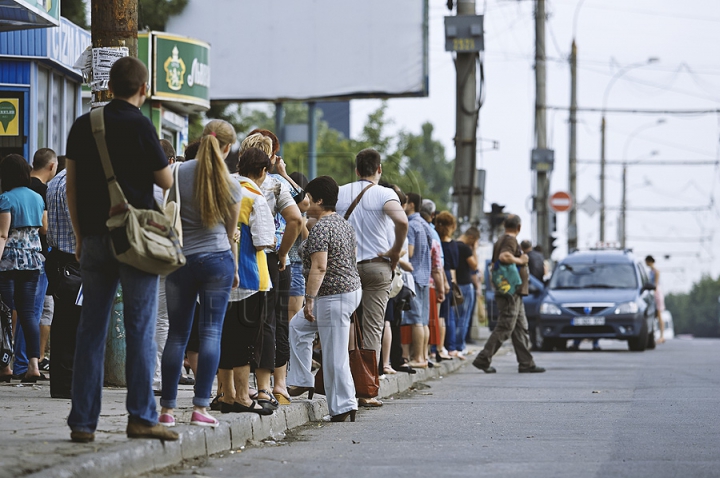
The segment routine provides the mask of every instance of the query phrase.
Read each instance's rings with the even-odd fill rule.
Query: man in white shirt
[[[357,265],[362,284],[363,334],[365,348],[374,350],[379,360],[380,354],[384,317],[394,270],[399,260],[408,229],[407,217],[404,212],[397,195],[392,189],[378,186],[382,173],[381,156],[375,149],[366,149],[359,152],[356,157],[356,174],[360,180],[340,187],[336,209],[338,214],[344,217],[358,197],[362,196],[348,218],[356,233],[357,241]],[[360,401],[360,405],[375,406],[383,405],[380,401],[372,399]]]

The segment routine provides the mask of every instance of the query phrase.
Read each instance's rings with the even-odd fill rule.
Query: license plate
[[[577,317],[572,320],[572,325],[579,326],[586,326],[605,325],[605,317]]]

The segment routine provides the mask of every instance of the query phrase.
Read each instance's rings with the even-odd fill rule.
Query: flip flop
[[[290,405],[292,400],[281,393],[275,393],[274,391],[273,395],[279,404],[280,405]]]

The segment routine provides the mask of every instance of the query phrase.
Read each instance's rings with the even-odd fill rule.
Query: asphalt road
[[[414,391],[387,401],[383,408],[360,411],[357,422],[312,424],[299,429],[275,445],[252,446],[202,463],[190,463],[157,476],[200,476],[221,477],[254,476],[266,478],[307,477],[360,477],[364,478],[413,476],[444,477],[716,477],[720,476],[720,340],[673,340],[645,353],[628,352],[624,343],[603,341],[604,351],[536,353],[536,363],[549,368],[546,374],[518,374],[514,355],[497,356],[494,363],[499,373],[489,376],[469,366],[450,376],[429,382],[429,388]]]

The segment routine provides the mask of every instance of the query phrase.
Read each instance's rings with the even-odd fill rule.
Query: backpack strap
[[[100,157],[105,176],[107,181],[111,205],[111,209],[128,202],[118,183],[111,162],[105,136],[104,107],[100,107],[91,111],[90,117],[92,133],[94,137]]]
[[[375,185],[376,184],[372,183],[371,184],[364,188],[351,204],[344,216],[344,220],[348,220],[352,213],[355,209],[359,203],[366,191]]]

